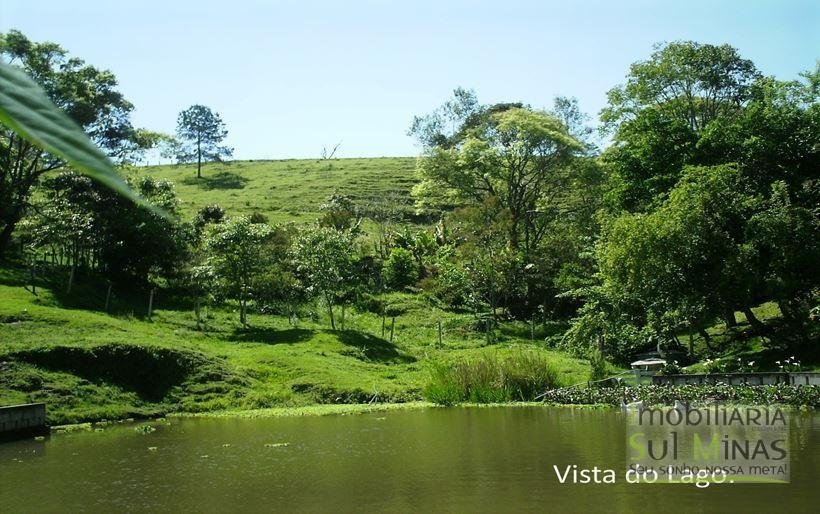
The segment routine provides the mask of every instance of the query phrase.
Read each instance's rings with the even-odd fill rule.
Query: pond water
[[[43,441],[29,440],[0,444],[0,512],[56,511],[156,511],[237,512],[241,511],[352,512],[400,511],[405,512],[601,512],[766,512],[810,512],[820,504],[820,413],[791,414],[791,482],[787,484],[723,484],[700,489],[692,485],[628,484],[623,480],[626,458],[625,415],[617,411],[540,407],[487,407],[374,412],[360,415],[250,419],[172,419],[166,424],[154,422],[155,432],[143,434],[128,425],[107,428],[102,432],[82,432],[54,435]],[[560,484],[552,466],[609,467],[617,472],[616,484]]]

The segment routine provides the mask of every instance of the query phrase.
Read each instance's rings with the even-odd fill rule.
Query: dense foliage
[[[597,379],[607,374],[607,360],[623,363],[648,350],[683,353],[691,361],[720,352],[734,338],[755,336],[771,347],[810,353],[816,347],[820,252],[819,67],[790,82],[766,77],[733,47],[676,41],[657,47],[647,60],[632,64],[624,84],[611,89],[599,121],[612,142],[603,150],[575,100],[559,97],[549,111],[517,102],[482,105],[473,91],[456,89],[453,98],[431,113],[414,119],[410,132],[422,146],[412,198],[402,206],[396,196],[359,194],[355,189],[329,194],[305,223],[269,223],[274,209],[259,212],[244,196],[247,216],[213,203],[183,217],[173,183],[141,175],[129,184],[150,203],[176,218],[141,209],[18,138],[9,129],[0,130],[0,256],[14,234],[33,275],[44,260],[68,275],[67,294],[80,273],[98,274],[118,286],[171,290],[196,313],[197,328],[205,330],[201,303],[237,308],[242,330],[252,330],[249,314],[287,314],[289,324],[327,309],[331,330],[343,329],[348,305],[381,316],[381,342],[394,344],[386,323],[402,309],[389,301],[390,294],[417,293],[427,304],[464,315],[490,346],[505,326],[526,323],[530,336],[589,360]],[[130,126],[131,105],[119,94],[113,74],[86,65],[52,43],[34,43],[15,31],[0,36],[0,56],[25,70],[111,156],[127,163],[144,148],[170,141],[167,137]],[[512,359],[455,363],[437,368],[427,396],[439,402],[528,400],[556,383],[548,363],[527,355]],[[179,114],[175,153],[180,162],[206,162],[230,157],[224,121],[208,107],[195,105]],[[817,401],[787,389],[726,392],[719,388],[699,393],[733,401],[780,395],[789,403]],[[191,182],[203,188],[244,188],[241,175],[226,172]],[[579,402],[610,403],[612,392],[568,392],[550,394],[579,395]],[[777,306],[776,322],[760,319],[752,309],[766,302]],[[727,337],[717,341],[712,327],[723,322]],[[734,332],[739,311],[749,328]],[[652,388],[633,392],[655,398]]]

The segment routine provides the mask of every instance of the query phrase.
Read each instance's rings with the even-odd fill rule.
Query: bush
[[[659,375],[675,375],[682,374],[685,372],[682,367],[678,363],[678,361],[672,361],[666,363],[658,372]]]
[[[400,289],[413,284],[419,279],[419,267],[412,253],[404,248],[394,248],[384,264],[383,275],[386,284],[393,289]]]
[[[210,223],[220,223],[225,217],[225,212],[223,208],[217,204],[209,204],[200,209],[195,217],[194,224],[200,228]]]
[[[494,356],[485,355],[475,360],[458,362],[448,365],[438,364],[433,367],[431,381],[424,390],[424,395],[429,401],[444,405],[451,405],[466,401],[476,403],[493,403],[509,401],[532,401],[547,389],[555,386],[557,379],[557,371],[543,356],[533,352],[523,352],[500,360]]]
[[[590,353],[589,361],[591,369],[589,381],[598,381],[607,378],[608,374],[608,368],[607,361],[599,351],[595,350]]]
[[[437,298],[452,307],[460,307],[464,305],[469,295],[469,277],[464,269],[450,262],[446,259],[441,259],[437,265],[437,274],[433,288],[433,291]]]

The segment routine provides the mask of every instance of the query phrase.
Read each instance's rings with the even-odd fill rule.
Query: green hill
[[[197,330],[194,315],[187,306],[161,292],[155,299],[153,320],[146,320],[147,292],[117,290],[108,312],[104,311],[106,287],[98,277],[79,275],[71,295],[64,294],[66,270],[54,269],[40,277],[37,297],[25,289],[29,277],[21,265],[4,265],[0,273],[0,404],[46,401],[51,424],[158,415],[170,412],[310,405],[320,403],[401,402],[422,399],[421,390],[430,378],[431,363],[489,355],[503,356],[533,351],[555,362],[561,384],[577,383],[589,377],[589,363],[543,347],[542,330],[532,342],[528,326],[506,325],[488,346],[472,315],[444,311],[434,301],[421,294],[393,293],[389,300],[397,314],[392,342],[380,315],[353,307],[347,310],[344,330],[330,331],[322,310],[294,325],[284,317],[252,314],[250,330],[243,330],[230,307],[209,309],[205,330]],[[199,180],[193,165],[150,166],[129,170],[129,176],[148,175],[175,183],[182,216],[189,218],[205,205],[220,204],[229,215],[261,213],[274,223],[312,223],[320,216],[320,207],[334,192],[350,197],[361,209],[377,203],[395,208],[404,222],[424,221],[417,218],[410,193],[415,181],[415,158],[248,161],[205,164]],[[438,345],[437,321],[443,322],[443,345]]]
[[[250,214],[256,212],[266,215],[271,222],[311,222],[317,219],[320,205],[333,193],[345,194],[360,206],[388,201],[397,206],[407,219],[413,219],[414,207],[409,193],[415,182],[415,157],[394,158],[365,158],[318,160],[239,161],[228,163],[211,163],[203,165],[202,178],[197,179],[195,165],[171,165],[142,167],[130,172],[135,175],[144,174],[172,181],[176,185],[183,215],[191,215],[205,205],[217,203],[230,214]]]

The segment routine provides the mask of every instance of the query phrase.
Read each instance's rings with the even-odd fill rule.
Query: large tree
[[[225,158],[232,156],[233,149],[229,147],[220,145],[227,136],[228,132],[225,124],[219,114],[206,106],[196,104],[181,112],[178,117],[177,136],[179,143],[176,155],[178,161],[184,163],[197,162],[197,177],[201,179],[201,167],[203,161],[221,161]]]
[[[100,70],[75,57],[70,57],[58,44],[34,42],[18,31],[13,30],[0,35],[0,60],[22,70],[42,87],[50,99],[84,130],[95,144],[112,158],[123,157],[125,148],[130,148],[129,154],[133,153],[136,132],[129,119],[133,107],[117,89],[117,80],[110,71]],[[7,248],[13,231],[29,207],[33,189],[43,174],[65,166],[64,161],[49,154],[16,134],[6,126],[0,124],[0,258]]]
[[[443,108],[446,115],[434,113],[426,118],[417,118],[411,129],[425,147],[424,155],[419,161],[418,169],[422,179],[413,191],[421,203],[429,201],[497,206],[509,216],[508,244],[515,251],[522,250],[526,254],[536,247],[545,233],[546,211],[550,210],[562,188],[562,180],[572,157],[584,150],[582,144],[569,134],[564,123],[549,113],[524,107],[519,104],[499,104],[477,108],[469,95],[457,89],[455,99]],[[444,119],[454,125],[445,134]]]
[[[650,210],[662,201],[680,177],[684,166],[725,163],[730,160],[707,161],[698,143],[714,123],[729,123],[743,115],[745,108],[752,99],[752,87],[761,76],[751,61],[742,58],[736,49],[728,45],[717,46],[686,41],[657,46],[649,59],[632,64],[625,83],[608,91],[608,105],[601,113],[601,121],[613,134],[613,144],[603,156],[611,166],[613,187],[608,199],[617,208],[632,211]]]

